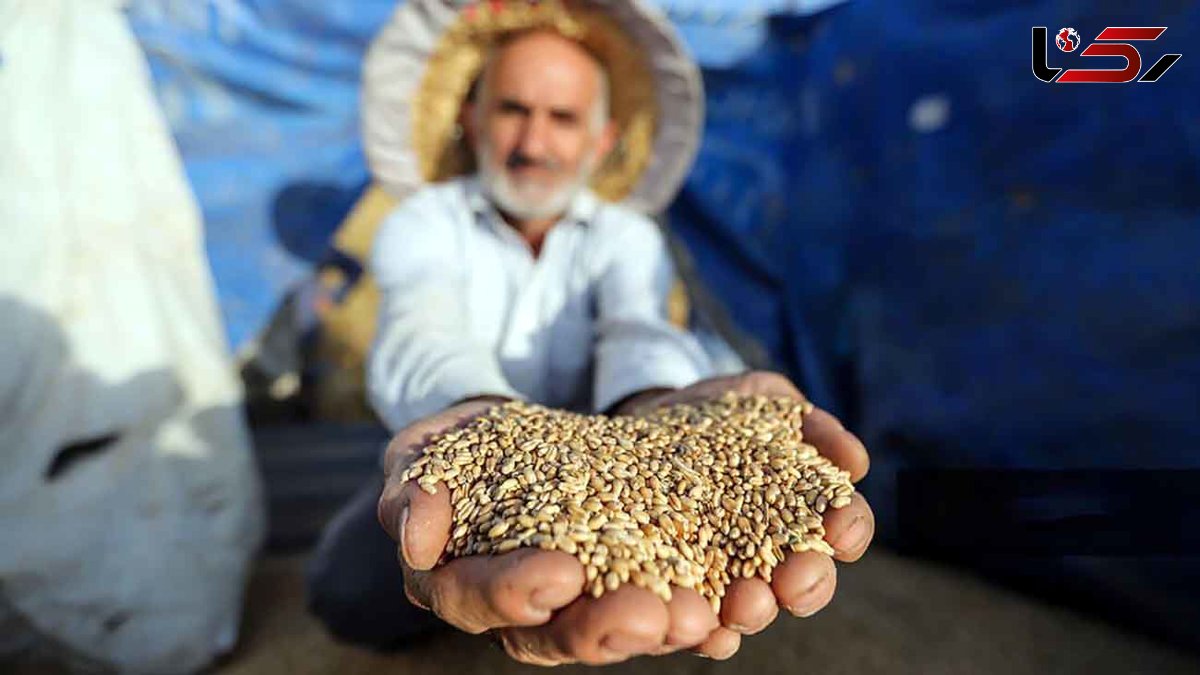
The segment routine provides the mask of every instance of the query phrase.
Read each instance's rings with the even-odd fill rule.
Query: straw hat
[[[459,112],[483,66],[492,45],[504,35],[531,29],[552,30],[579,43],[603,64],[610,80],[610,111],[620,133],[616,147],[594,176],[591,187],[602,197],[650,214],[662,211],[677,192],[695,155],[702,124],[703,104],[700,74],[667,20],[640,0],[409,0],[398,9],[370,47],[364,68],[363,99],[363,132],[366,155],[375,177],[393,197],[402,198],[424,185],[474,171],[474,158],[458,127]]]

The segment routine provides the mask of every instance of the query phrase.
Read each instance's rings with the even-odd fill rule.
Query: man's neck
[[[539,255],[546,236],[562,216],[539,219],[523,219],[517,218],[498,209],[502,218],[509,226],[513,227],[527,244],[535,258]]]

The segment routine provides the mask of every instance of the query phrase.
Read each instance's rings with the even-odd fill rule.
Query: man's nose
[[[522,155],[534,160],[544,159],[548,151],[548,135],[549,128],[548,121],[544,115],[533,114],[527,117],[522,127],[517,149]]]

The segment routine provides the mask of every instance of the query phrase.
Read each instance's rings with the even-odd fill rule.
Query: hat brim
[[[483,66],[491,45],[503,36],[524,30],[550,29],[579,42],[599,60],[609,74],[611,115],[619,130],[618,144],[593,177],[592,188],[602,197],[650,214],[660,212],[676,194],[695,156],[702,124],[703,102],[699,71],[664,18],[637,0],[572,0],[566,5],[553,0],[466,3],[443,0],[411,0],[399,8],[372,44],[363,72],[363,133],[367,158],[376,177],[389,192],[400,199],[424,185],[473,171],[473,156],[458,131],[459,112]]]

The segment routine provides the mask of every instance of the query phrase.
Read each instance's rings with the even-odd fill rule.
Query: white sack
[[[203,246],[199,214],[150,86],[148,70],[116,0],[0,0],[0,599],[45,641],[63,646],[79,660],[108,664],[126,672],[167,673],[195,671],[234,643],[249,563],[261,539],[263,523],[260,488],[240,407],[240,390],[224,343]],[[62,448],[79,445],[77,460],[63,465]]]

